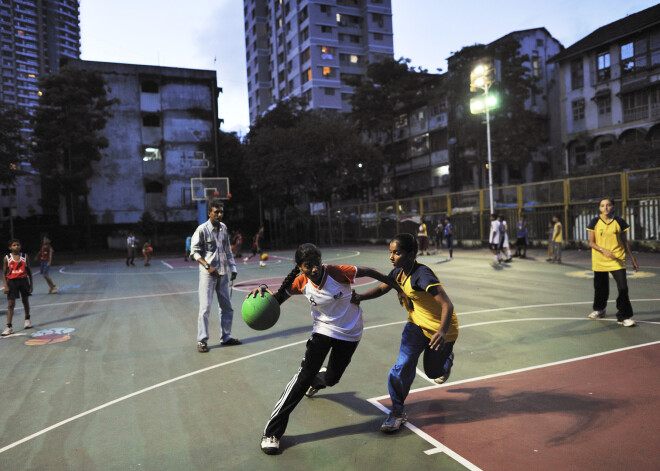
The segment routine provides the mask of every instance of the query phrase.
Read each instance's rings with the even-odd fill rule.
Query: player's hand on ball
[[[274,295],[274,293],[267,287],[268,286],[263,284],[256,288],[255,288],[246,295],[246,299],[250,297],[257,297],[257,293],[258,294],[262,297],[264,296],[264,293],[268,293],[272,295]]]

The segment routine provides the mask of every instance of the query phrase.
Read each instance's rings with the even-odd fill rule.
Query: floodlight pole
[[[492,168],[491,143],[490,123],[489,112],[488,95],[489,87],[487,82],[484,88],[485,93],[486,115],[487,137],[487,158],[489,186],[489,194],[490,210],[490,214],[494,214],[495,208],[494,209],[493,188]]]

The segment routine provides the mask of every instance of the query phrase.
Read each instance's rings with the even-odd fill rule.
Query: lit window
[[[159,149],[157,148],[149,147],[144,148],[143,161],[151,161],[162,160],[161,154]]]
[[[332,75],[332,68],[330,67],[323,67],[323,75],[324,77],[328,77]]]
[[[334,56],[334,48],[326,46],[321,46],[321,58],[325,60],[332,60]]]
[[[359,63],[359,57],[356,55],[350,55],[350,63],[355,64]]]

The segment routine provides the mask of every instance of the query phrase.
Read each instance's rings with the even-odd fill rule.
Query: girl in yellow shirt
[[[415,236],[405,233],[394,237],[390,243],[390,260],[394,268],[387,277],[394,279],[413,303],[408,310],[408,321],[403,330],[399,354],[396,364],[391,369],[388,380],[388,387],[392,403],[392,410],[380,429],[385,433],[396,432],[408,419],[404,411],[404,403],[416,374],[416,367],[420,354],[424,354],[424,370],[427,376],[439,384],[446,382],[449,377],[453,363],[453,347],[458,335],[458,321],[453,305],[434,272],[427,266],[416,262],[418,246]],[[382,284],[363,294],[354,293],[352,302],[357,303],[363,300],[373,299],[383,295],[391,289],[387,284]]]
[[[626,250],[630,256],[635,272],[639,269],[637,262],[629,246],[625,233],[630,227],[624,219],[614,215],[614,201],[609,198],[605,198],[600,201],[600,216],[593,218],[587,228],[589,232],[589,245],[592,249],[592,269],[594,273],[594,296],[593,311],[588,317],[592,319],[605,318],[607,301],[609,294],[609,280],[608,273],[611,273],[617,285],[618,295],[616,302],[618,323],[626,327],[633,327],[636,321],[632,320],[633,312],[629,297],[626,275]]]

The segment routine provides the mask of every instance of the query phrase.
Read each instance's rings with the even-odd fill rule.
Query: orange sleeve
[[[304,288],[307,283],[307,277],[303,274],[299,274],[294,280],[291,286],[286,290],[289,295],[298,295],[303,293]]]
[[[350,283],[354,283],[357,273],[357,267],[353,266],[339,265],[327,265],[328,275],[337,281],[342,283],[346,282]]]

